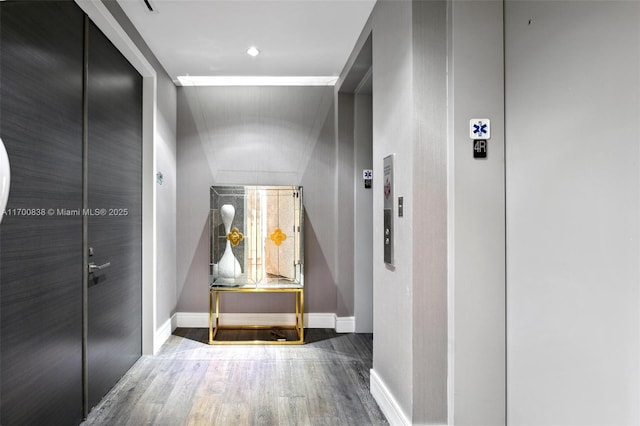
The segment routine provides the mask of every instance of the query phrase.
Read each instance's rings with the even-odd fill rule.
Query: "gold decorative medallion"
[[[282,243],[287,237],[285,233],[284,234],[280,228],[276,228],[273,232],[269,237],[269,239],[273,241],[276,245],[276,246],[280,246]]]
[[[235,226],[227,236],[227,240],[231,241],[232,246],[237,246],[244,238],[244,236]]]

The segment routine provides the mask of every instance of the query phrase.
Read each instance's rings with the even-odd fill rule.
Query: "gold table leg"
[[[213,292],[214,291],[210,290],[209,299],[210,310],[209,311],[209,344],[213,344],[213,311],[212,313],[213,307]]]
[[[300,342],[304,344],[304,294],[303,290],[300,290],[299,294],[300,304]]]
[[[283,289],[277,289],[276,292],[293,292],[295,297],[295,326],[277,326],[295,330],[299,340],[281,341],[276,342],[267,340],[245,341],[215,341],[218,330],[223,329],[259,329],[270,328],[270,326],[220,326],[220,291],[214,289],[210,289],[209,334],[209,344],[304,344],[304,298],[302,289],[295,290]],[[214,318],[214,303],[215,305],[215,321]],[[212,297],[215,292],[215,301]],[[230,290],[222,290],[225,291],[232,291]]]

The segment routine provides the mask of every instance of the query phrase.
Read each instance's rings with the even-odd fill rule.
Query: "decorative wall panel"
[[[12,179],[7,211],[0,226],[1,402],[0,423],[4,425],[47,424],[78,424],[82,419],[82,219],[79,215],[65,215],[66,211],[80,209],[82,204],[82,128],[83,14],[73,2],[1,2],[0,130],[11,163]]]

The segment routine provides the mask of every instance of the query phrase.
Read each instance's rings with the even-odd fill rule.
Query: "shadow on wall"
[[[305,284],[305,298],[306,312],[323,313],[335,313],[337,305],[337,288],[335,280],[312,223],[312,221],[305,208],[304,234]]]
[[[333,87],[292,88],[256,87],[227,88],[182,88],[178,89],[177,204],[177,256],[176,312],[208,312],[209,236],[208,224],[209,202],[209,187],[213,185],[282,184],[303,186],[305,209],[305,258],[306,312],[323,313],[336,313],[336,282],[333,269],[336,231],[334,223],[336,158],[333,105]],[[258,295],[254,298],[246,295],[225,295],[224,312],[291,312],[291,302],[285,295]]]
[[[188,113],[189,129],[185,136],[193,141],[199,140],[201,153],[209,167],[215,184],[241,184],[296,185],[310,162],[325,121],[333,105],[333,87],[235,87],[184,87],[180,89],[179,96],[183,110]]]
[[[208,268],[209,262],[209,223],[208,218],[201,227],[201,231],[196,248],[191,259],[184,282],[178,284],[177,294],[178,306],[188,306],[188,312],[209,312],[208,297],[208,288],[209,272]]]
[[[327,259],[323,251],[310,218],[305,210],[304,232],[305,288],[305,311],[317,313],[332,313],[336,311],[337,287]],[[209,230],[207,221],[201,228],[200,238],[189,267],[184,285],[179,289],[178,300],[179,306],[190,306],[196,312],[208,312],[208,288],[209,272],[208,268],[209,260]],[[231,294],[225,295],[224,306],[225,312],[250,312],[254,313],[273,312],[290,312],[292,300],[289,294],[280,295],[276,294],[264,295],[238,295]]]
[[[176,227],[176,303],[175,312],[208,312],[207,294],[209,253],[208,240],[209,189],[213,180],[213,174],[206,158],[203,147],[204,142],[197,131],[193,113],[187,101],[179,92],[178,103],[176,193],[177,212]]]

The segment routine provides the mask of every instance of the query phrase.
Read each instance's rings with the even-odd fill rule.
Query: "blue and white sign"
[[[373,170],[369,169],[364,169],[363,172],[363,179],[367,180],[371,180],[373,176]]]
[[[470,120],[470,138],[474,140],[481,139],[485,139],[485,140],[490,138],[490,120],[485,118],[474,118]]]

